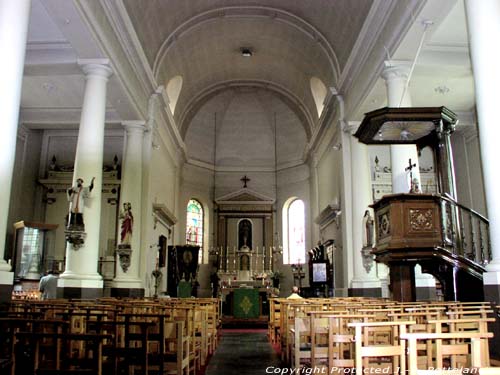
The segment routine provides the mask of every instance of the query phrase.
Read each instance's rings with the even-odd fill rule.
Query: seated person
[[[299,288],[297,286],[293,286],[292,289],[292,294],[287,297],[287,299],[301,299],[304,298],[299,295]]]

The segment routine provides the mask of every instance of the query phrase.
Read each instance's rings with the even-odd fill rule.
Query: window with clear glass
[[[199,257],[199,264],[201,264],[203,259],[203,208],[200,202],[195,199],[191,199],[188,203],[187,208],[186,233],[186,244],[195,245],[200,246]]]
[[[305,209],[304,202],[299,199],[294,199],[286,208],[286,212],[284,230],[286,234],[285,241],[285,253],[284,262],[287,264],[305,263]]]

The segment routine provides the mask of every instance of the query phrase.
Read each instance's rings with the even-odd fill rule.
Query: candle
[[[263,247],[262,258],[262,272],[264,272],[265,268],[265,247]]]
[[[226,259],[226,272],[230,271],[229,270],[229,252],[227,246],[226,249],[226,253],[225,251]]]
[[[233,247],[233,271],[236,272],[236,249],[237,248]]]

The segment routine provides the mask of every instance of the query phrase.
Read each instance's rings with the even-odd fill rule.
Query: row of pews
[[[214,352],[218,342],[218,331],[220,320],[219,300],[210,298],[174,299],[126,299],[102,298],[94,300],[12,301],[7,311],[3,311],[0,316],[0,374],[18,375],[107,374],[144,374],[160,374],[195,375],[206,363],[208,356]]]
[[[500,374],[500,368],[490,367],[489,340],[492,336],[491,327],[498,315],[498,307],[494,308],[487,302],[398,302],[377,298],[350,297],[346,298],[312,299],[289,299],[275,298],[270,300],[270,315],[268,334],[272,344],[279,347],[283,361],[289,368],[316,374],[350,373],[365,374],[371,373],[382,374],[456,374],[468,373]]]

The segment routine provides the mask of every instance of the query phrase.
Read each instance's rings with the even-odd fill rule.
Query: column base
[[[415,291],[416,295],[416,300],[418,301],[422,301],[426,300],[431,301],[436,301],[437,299],[436,287],[419,287],[417,286]]]
[[[141,281],[137,279],[120,279],[116,278],[111,283],[111,297],[119,297],[140,298],[144,297],[145,291]]]
[[[348,289],[348,296],[351,297],[376,297],[374,298],[382,297],[382,293],[381,282],[378,280],[353,280],[351,283],[351,288]]]
[[[70,279],[61,277],[58,281],[57,294],[58,298],[91,299],[103,297],[103,280],[92,280]]]
[[[122,288],[112,287],[111,290],[111,297],[124,298],[143,298],[145,295],[145,290],[142,288]]]
[[[484,300],[490,302],[495,306],[500,303],[500,272],[497,271],[493,272],[489,271],[483,274],[483,282]],[[494,338],[489,340],[490,357],[499,360],[500,358],[500,321],[497,319],[494,323],[490,323],[488,326],[489,331],[494,333]]]
[[[9,303],[11,302],[12,296],[14,273],[9,271],[0,271],[0,304]]]
[[[489,271],[483,274],[483,283],[484,297],[485,301],[489,301],[498,305],[500,302],[500,271],[491,272]]]

